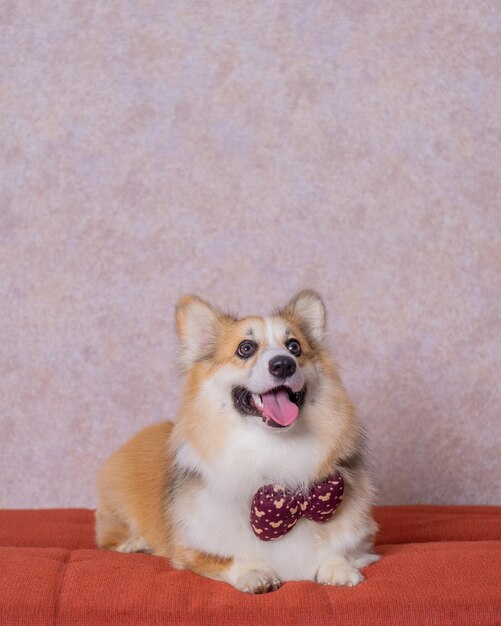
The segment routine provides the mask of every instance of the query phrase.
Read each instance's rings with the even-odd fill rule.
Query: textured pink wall
[[[313,2],[57,1],[49,3],[19,0],[1,3],[1,234],[0,505],[22,507],[94,505],[95,471],[108,453],[142,426],[174,415],[178,397],[172,312],[178,296],[190,290],[236,311],[264,313],[304,286],[320,290],[331,312],[329,342],[368,430],[382,502],[500,503],[501,255],[500,156],[500,2],[449,0],[437,2]]]

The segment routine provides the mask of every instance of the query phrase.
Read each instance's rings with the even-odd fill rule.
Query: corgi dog
[[[237,317],[224,313],[196,296],[183,296],[176,307],[176,326],[179,339],[183,389],[177,421],[155,424],[141,431],[108,459],[98,478],[99,504],[96,514],[96,536],[99,547],[122,552],[147,552],[168,558],[174,568],[191,570],[201,575],[226,582],[246,593],[263,593],[277,589],[283,581],[310,580],[329,585],[356,585],[365,579],[360,570],[379,558],[372,550],[377,526],[371,514],[374,492],[363,458],[364,436],[353,406],[324,347],[326,312],[321,297],[312,291],[303,291],[270,317]]]

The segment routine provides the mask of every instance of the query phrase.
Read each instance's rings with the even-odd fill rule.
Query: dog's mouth
[[[261,417],[263,422],[269,427],[278,429],[289,427],[298,417],[299,409],[304,402],[306,391],[306,386],[298,392],[294,392],[288,387],[284,385],[273,388],[263,394],[256,394],[245,388],[240,386],[233,388],[232,393],[233,401],[236,409],[243,415],[249,415]]]

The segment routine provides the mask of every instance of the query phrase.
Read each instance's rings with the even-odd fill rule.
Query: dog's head
[[[198,396],[199,406],[206,404],[209,408],[233,413],[236,419],[278,432],[289,430],[300,416],[303,405],[309,402],[322,374],[319,362],[322,358],[322,343],[326,320],[325,307],[320,297],[313,291],[302,291],[284,307],[269,317],[248,317],[241,319],[223,313],[197,296],[185,296],[179,302],[176,311],[176,324],[181,346],[181,364],[189,376],[189,390]]]

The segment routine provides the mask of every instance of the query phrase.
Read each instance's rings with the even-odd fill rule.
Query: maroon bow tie
[[[290,532],[300,519],[304,517],[320,523],[328,521],[341,503],[344,490],[344,482],[340,473],[336,472],[320,482],[314,484],[306,494],[301,492],[289,490],[278,484],[272,484],[264,486],[257,491],[252,502],[250,520],[254,532],[259,539],[266,541],[277,539]]]

